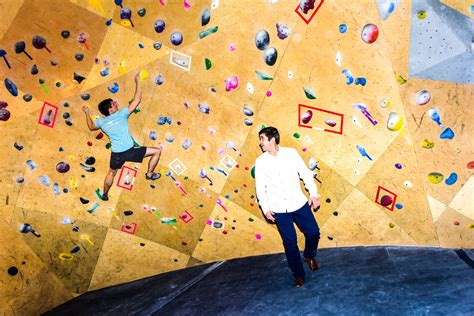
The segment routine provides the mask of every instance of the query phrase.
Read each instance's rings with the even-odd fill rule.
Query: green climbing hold
[[[251,174],[252,178],[256,179],[255,178],[255,166],[253,166],[251,170]]]
[[[310,99],[316,99],[316,97],[314,93],[311,88],[308,88],[304,87],[304,91],[306,95],[307,98]]]
[[[105,147],[107,148],[105,149],[110,149],[111,147],[111,143],[109,143],[111,142],[107,143]]]
[[[218,30],[218,26],[216,26],[214,27],[209,29],[201,32],[199,34],[199,38],[202,39],[213,33],[216,33]]]
[[[293,137],[299,139],[300,138],[300,134],[299,133],[295,133],[294,132]]]
[[[270,76],[263,73],[259,71],[255,71],[257,75],[260,80],[271,80],[274,79]]]
[[[211,61],[207,58],[205,58],[205,64],[206,70],[209,70],[212,66],[212,65]]]

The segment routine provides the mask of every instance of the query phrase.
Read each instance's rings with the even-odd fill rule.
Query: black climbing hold
[[[89,203],[89,200],[82,197],[80,197],[80,201],[82,204],[86,204]]]
[[[133,214],[133,211],[127,210],[128,211],[124,211],[124,215],[127,216],[129,216]]]
[[[137,12],[137,13],[140,17],[144,17],[146,14],[146,8],[139,8]]]
[[[14,275],[18,274],[18,269],[15,267],[13,266],[8,269],[8,274],[12,276],[16,276]]]
[[[84,54],[80,53],[76,53],[78,54],[75,54],[75,59],[78,61],[82,61],[84,58]]]
[[[23,100],[26,102],[30,102],[32,99],[32,95],[30,94],[27,94],[23,95]]]
[[[82,100],[86,101],[90,99],[90,94],[86,93],[82,94],[80,96]]]
[[[69,38],[70,36],[70,31],[66,30],[64,30],[61,32],[61,36],[65,39]]]
[[[32,66],[31,70],[31,74],[34,75],[38,74],[39,70],[38,72],[38,68],[36,64]]]
[[[85,164],[89,165],[93,165],[95,163],[96,159],[93,157],[87,157],[85,161]]]

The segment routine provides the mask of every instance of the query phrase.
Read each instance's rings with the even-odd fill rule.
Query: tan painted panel
[[[341,206],[338,216],[334,216],[328,220],[321,230],[333,238],[333,241],[328,241],[323,238],[321,242],[321,246],[336,244],[336,246],[356,246],[369,244],[374,245],[384,245],[388,243],[394,245],[417,245],[418,243],[407,234],[400,226],[396,225],[392,228],[388,225],[394,221],[382,212],[381,212],[378,207],[369,200],[359,190],[354,189]]]
[[[37,98],[47,100],[52,103],[56,102],[63,96],[79,91],[79,85],[73,82],[73,73],[77,72],[86,78],[106,32],[105,19],[69,2],[56,0],[43,2],[26,0],[24,4],[0,42],[0,46],[6,47],[12,69],[6,74],[2,73],[0,78],[3,82],[5,76],[14,81],[20,90],[27,91]],[[44,36],[51,53],[47,52],[46,49],[38,50],[32,46],[32,39],[36,35]],[[14,43],[21,40],[26,41],[26,51],[32,56],[33,60],[29,60],[25,54],[17,55],[14,51]],[[82,32],[87,33],[89,46],[88,50],[81,44],[77,42],[77,37]],[[61,31],[66,29],[71,32],[71,36],[66,40],[61,37]],[[35,63],[38,67],[39,73],[34,76],[30,74],[31,68]],[[76,53],[84,53],[84,59],[79,63],[74,57]],[[38,82],[40,78],[44,80],[49,93],[45,92]],[[61,89],[55,87],[56,81],[62,83]],[[58,66],[52,66],[50,62],[54,58]],[[29,27],[24,27],[27,22]],[[33,23],[25,21],[35,21]]]
[[[399,225],[408,235],[422,245],[437,245],[436,236],[433,221],[428,202],[424,194],[424,178],[418,174],[418,163],[412,150],[406,143],[402,136],[398,136],[392,144],[383,154],[359,183],[357,189],[365,195],[370,200],[395,223]],[[395,203],[404,206],[400,209],[393,207],[392,211],[375,202],[379,185],[381,187],[378,199],[379,204],[383,195],[391,196],[392,200],[396,198],[393,194],[397,195]],[[394,165],[401,162],[403,168],[397,169]],[[387,207],[392,208],[393,203]]]
[[[235,204],[221,197],[228,212],[226,212],[217,204],[209,218],[213,221],[220,221],[225,223],[223,228],[217,229],[207,224],[201,237],[202,241],[198,244],[192,256],[202,261],[210,262],[229,259],[239,257],[243,257],[268,253],[276,253],[281,252],[283,248],[279,234],[274,225],[269,225],[263,220],[254,216]],[[257,239],[257,234],[260,234],[261,239]],[[229,256],[230,252],[233,255]]]
[[[443,213],[435,224],[441,247],[466,248],[474,248],[474,220],[459,213],[448,207]]]
[[[45,264],[62,282],[71,293],[82,293],[87,290],[105,238],[107,228],[76,219],[70,215],[70,219],[79,227],[79,232],[73,231],[73,224],[62,224],[64,216],[69,215],[65,209],[63,216],[59,216],[32,210],[16,208],[14,216],[11,222],[11,227],[18,230],[21,224],[28,223],[41,237],[36,237],[31,232],[22,236],[25,242]],[[70,257],[71,252],[75,247],[79,247],[80,249]]]
[[[131,281],[166,272],[172,270],[180,269],[185,267],[189,258],[187,255],[148,240],[122,232],[110,229],[104,242],[103,248],[95,269],[89,290],[93,290],[104,287]]]

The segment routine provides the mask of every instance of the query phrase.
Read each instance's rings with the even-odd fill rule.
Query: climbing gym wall
[[[282,145],[296,148],[312,171],[323,201],[315,216],[322,231],[320,247],[340,247],[358,245],[399,245],[449,247],[474,247],[473,108],[472,6],[466,1],[405,0],[338,1],[306,0],[148,0],[142,1],[120,0],[0,0],[0,127],[1,139],[0,216],[1,242],[0,307],[4,314],[38,314],[85,292],[203,263],[284,251],[276,226],[264,220],[255,197],[254,162],[261,153],[258,143],[258,132],[262,126],[275,126],[281,131]],[[113,98],[125,107],[134,97],[134,75],[138,74],[143,92],[141,104],[128,120],[135,144],[163,148],[158,168],[161,178],[153,182],[145,179],[148,158],[142,163],[126,163],[116,177],[107,202],[99,197],[109,165],[111,147],[105,134],[88,130],[82,107],[88,105],[93,119],[101,117],[96,105],[105,98]]]

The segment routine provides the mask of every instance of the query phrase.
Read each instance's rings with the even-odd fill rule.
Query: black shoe
[[[146,179],[149,180],[156,180],[160,178],[161,176],[161,174],[159,173],[152,172],[150,176],[147,173],[146,175]]]
[[[102,193],[102,200],[104,201],[108,201],[109,200],[108,193],[104,193],[103,195]]]

